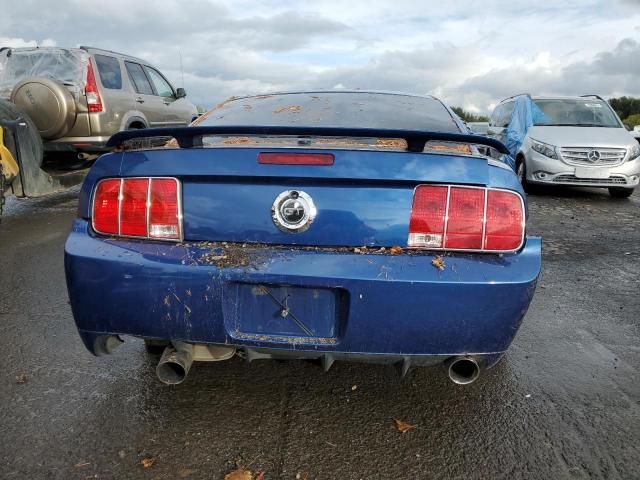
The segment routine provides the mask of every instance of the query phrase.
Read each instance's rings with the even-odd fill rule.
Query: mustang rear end
[[[65,247],[66,276],[74,317],[85,346],[96,355],[109,353],[127,336],[143,337],[149,346],[166,346],[156,372],[163,382],[173,384],[183,381],[194,361],[225,360],[236,354],[249,360],[265,358],[318,358],[327,370],[336,359],[397,364],[403,374],[414,365],[445,364],[455,383],[470,383],[500,359],[512,341],[531,301],[540,269],[541,239],[526,236],[526,203],[516,175],[506,164],[480,156],[470,144],[480,144],[506,151],[497,141],[468,135],[446,107],[433,98],[383,94],[338,92],[334,93],[305,93],[243,98],[222,106],[225,116],[214,110],[197,127],[126,132],[114,136],[110,144],[123,146],[142,137],[172,137],[171,148],[126,150],[102,156],[94,165],[82,189],[78,215]],[[250,112],[286,116],[250,125]],[[353,109],[366,111],[368,124],[349,116]],[[316,121],[321,114],[331,118],[331,125]]]

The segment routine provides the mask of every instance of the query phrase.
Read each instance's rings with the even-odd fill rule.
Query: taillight
[[[89,59],[88,63],[86,83],[85,88],[85,92],[88,109],[89,112],[101,112],[103,109],[102,101],[99,92],[94,72],[91,61]]]
[[[92,214],[93,228],[97,233],[112,235],[167,240],[180,240],[182,236],[182,231],[180,205],[180,184],[176,178],[127,178],[125,179],[107,179],[99,182],[94,193]]]
[[[95,230],[105,234],[119,234],[119,201],[121,185],[121,180],[110,179],[101,181],[98,185],[94,196],[93,207],[93,226]]]
[[[263,164],[290,165],[309,165],[328,166],[333,165],[334,161],[334,154],[289,153],[259,153],[258,158],[258,163]]]
[[[515,192],[488,188],[456,186],[420,185],[415,190],[409,228],[408,246],[414,248],[497,252],[518,250],[522,245],[524,240],[524,204],[521,196]]]

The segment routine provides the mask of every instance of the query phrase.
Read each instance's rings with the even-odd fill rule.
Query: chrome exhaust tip
[[[161,382],[168,385],[176,385],[182,383],[186,378],[194,360],[193,356],[194,346],[191,344],[183,342],[173,342],[173,344],[166,347],[160,360],[156,368],[156,375]]]
[[[480,366],[472,357],[456,357],[448,362],[448,376],[453,382],[459,385],[467,385],[472,383],[477,380],[480,374]]]

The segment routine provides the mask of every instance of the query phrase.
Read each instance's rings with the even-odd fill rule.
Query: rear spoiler
[[[498,140],[478,135],[427,131],[365,128],[312,127],[310,126],[195,126],[189,127],[137,129],[122,131],[112,136],[107,142],[106,147],[121,147],[124,142],[135,139],[157,137],[173,137],[181,148],[189,148],[202,146],[202,137],[206,135],[253,135],[338,137],[381,138],[404,139],[410,152],[423,152],[426,142],[433,141],[441,141],[465,143],[488,146],[503,154],[509,154],[508,149]]]

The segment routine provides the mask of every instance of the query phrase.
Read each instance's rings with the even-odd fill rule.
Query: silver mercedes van
[[[615,112],[603,98],[594,95],[570,97],[547,97],[526,95],[530,108],[525,116],[522,109],[514,108],[520,96],[507,98],[499,103],[491,116],[487,135],[498,139],[509,146],[510,140],[520,132],[520,137],[513,152],[516,162],[517,173],[523,185],[539,184],[583,186],[608,188],[611,197],[629,197],[640,182],[640,144],[629,133]]]

